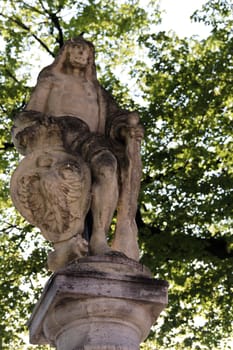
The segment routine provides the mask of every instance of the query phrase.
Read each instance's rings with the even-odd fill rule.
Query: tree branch
[[[205,250],[212,254],[214,256],[220,259],[224,259],[231,258],[233,257],[233,251],[229,251],[228,248],[226,240],[223,238],[211,238],[206,240],[207,246]]]
[[[44,42],[35,35],[36,34],[31,33],[31,34],[35,39],[37,41],[41,44],[42,48],[43,46],[45,50],[53,57],[55,57],[54,53],[50,50]],[[30,32],[30,29],[29,30]]]
[[[64,42],[63,34],[57,14],[53,13],[49,13],[49,16],[56,29],[58,30],[58,36],[56,40],[59,44],[60,48],[63,46]]]
[[[5,107],[1,104],[0,105],[0,109],[1,107],[2,112],[6,113],[7,111]]]
[[[0,147],[0,151],[8,151],[9,149],[13,149],[14,148],[14,144],[13,143],[5,142],[2,144],[2,147]]]
[[[18,79],[14,76],[8,68],[5,68],[6,73],[17,83],[19,83]]]
[[[198,246],[202,247],[203,257],[206,256],[211,255],[216,258],[223,260],[233,258],[233,251],[228,249],[228,245],[225,238],[201,238],[189,235],[189,236],[183,234],[179,235],[170,236],[170,234],[159,230],[155,225],[155,227],[147,225],[146,226],[150,230],[147,230],[147,235],[150,231],[150,237],[154,237],[155,242],[160,240],[160,235],[166,235],[167,238],[166,243],[162,243],[169,248],[168,250],[172,248],[179,254],[180,250],[184,256],[189,255],[190,245],[198,243]],[[192,251],[190,254],[195,254]],[[182,245],[179,243],[182,242]],[[199,254],[198,249],[197,252]],[[144,227],[145,228],[145,224]]]
[[[58,11],[55,13],[46,9],[43,3],[43,1],[39,0],[40,3],[42,8],[43,8],[44,12],[48,14],[54,26],[58,31],[58,38],[57,36],[56,40],[59,45],[61,49],[62,45],[63,47],[64,41],[62,29],[60,25],[59,17],[56,15],[61,11],[62,7],[63,6],[59,6]]]
[[[32,32],[30,27],[26,26],[20,19],[15,16],[10,17],[5,15],[2,13],[0,13],[0,15],[10,21],[15,23],[16,24],[21,28],[31,34],[34,38],[52,57],[55,57],[54,53],[53,53],[43,41]]]
[[[41,15],[45,14],[43,13],[45,12],[41,11],[37,8],[28,4],[24,1],[22,1],[22,2],[26,8],[31,10]]]

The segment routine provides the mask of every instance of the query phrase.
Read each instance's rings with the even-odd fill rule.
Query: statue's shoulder
[[[54,84],[59,83],[60,84],[64,79],[64,74],[57,72],[48,68],[44,68],[39,74],[37,80],[37,84],[45,86],[50,86]]]
[[[51,66],[47,67],[46,67],[42,69],[38,76],[38,80],[43,80],[52,81],[58,79],[61,74],[60,74],[52,69],[49,67]]]

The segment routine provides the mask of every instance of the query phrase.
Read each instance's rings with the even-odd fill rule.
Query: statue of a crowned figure
[[[16,208],[31,224],[38,227],[44,237],[52,243],[54,250],[48,255],[48,266],[50,270],[55,271],[68,265],[71,261],[86,255],[104,255],[117,251],[134,260],[139,260],[139,252],[137,240],[137,228],[135,220],[141,175],[140,145],[143,135],[143,128],[139,121],[139,114],[135,111],[131,112],[120,108],[113,98],[100,84],[97,79],[94,56],[94,45],[80,36],[66,42],[51,65],[46,67],[40,72],[36,86],[25,109],[15,117],[13,131],[13,141],[18,151],[25,156],[13,174],[11,184],[11,195]],[[115,234],[110,245],[108,237],[112,220],[116,216]]]

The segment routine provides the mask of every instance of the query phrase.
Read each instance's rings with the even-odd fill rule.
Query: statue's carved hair
[[[95,58],[95,52],[94,45],[90,42],[86,40],[81,36],[77,37],[66,41],[58,53],[58,54],[55,58],[52,64],[44,68],[40,73],[38,77],[38,80],[45,77],[57,72],[63,72],[67,61],[68,54],[68,50],[70,47],[74,47],[79,44],[87,46],[89,50],[89,53],[88,64],[85,70],[85,76],[87,80],[96,81],[97,79],[96,73]]]

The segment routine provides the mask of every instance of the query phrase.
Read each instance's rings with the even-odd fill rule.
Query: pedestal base
[[[166,281],[152,279],[149,270],[140,264],[126,257],[114,256],[99,256],[82,258],[65,269],[54,274],[49,281],[35,309],[29,322],[30,340],[32,344],[50,344],[60,350],[138,350],[140,344],[147,336],[152,326],[167,303],[167,291],[168,285]]]

